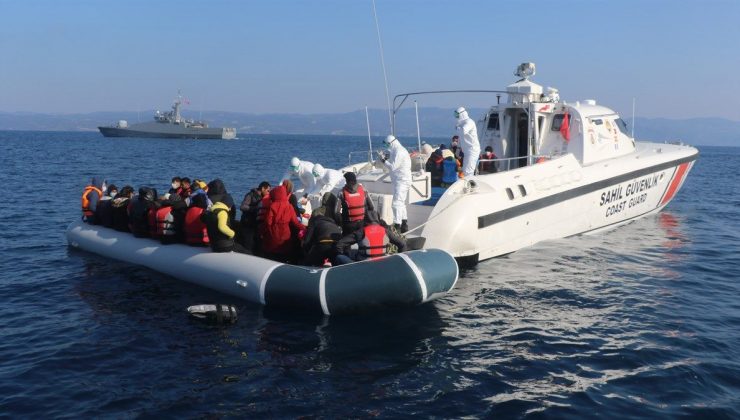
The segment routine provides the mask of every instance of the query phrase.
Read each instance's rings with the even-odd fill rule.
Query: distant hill
[[[213,126],[236,127],[240,136],[251,134],[303,134],[326,135],[367,135],[366,120],[364,109],[352,112],[325,114],[257,114],[211,111],[204,111],[201,118]],[[740,146],[740,121],[717,118],[671,119],[659,118],[636,118],[635,135],[639,140],[670,141],[680,140],[691,145]],[[131,123],[150,120],[154,110],[139,112],[98,112],[82,114],[55,114],[0,112],[0,130],[69,131],[96,131],[98,126],[111,124],[122,119]],[[419,120],[422,138],[451,136],[454,132],[455,119],[449,109],[435,108],[421,108]],[[416,137],[416,121],[413,109],[407,108],[400,111],[397,117],[396,132],[399,137]],[[379,136],[389,133],[389,118],[386,110],[369,110],[372,134]],[[470,109],[471,115],[480,116],[484,109]],[[184,113],[185,117],[200,119],[195,113]]]

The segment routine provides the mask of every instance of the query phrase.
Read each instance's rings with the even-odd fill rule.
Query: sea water
[[[104,176],[119,187],[149,185],[164,192],[173,176],[223,180],[237,202],[262,180],[278,182],[293,155],[334,168],[346,165],[349,152],[367,150],[366,137],[247,135],[233,141],[104,138],[95,133],[0,132],[0,221],[0,416],[25,417],[235,416],[252,418],[299,417],[521,417],[526,415],[564,417],[619,417],[691,416],[736,418],[740,416],[740,207],[740,149],[704,147],[683,188],[663,212],[604,233],[545,242],[481,264],[462,274],[456,288],[446,297],[418,307],[339,317],[309,317],[262,308],[149,270],[68,248],[64,234],[69,223],[79,218],[80,193],[92,175]],[[203,303],[231,303],[239,307],[239,323],[228,327],[214,327],[189,319],[186,307]]]

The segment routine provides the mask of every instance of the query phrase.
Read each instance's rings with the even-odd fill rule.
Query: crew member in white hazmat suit
[[[474,175],[480,154],[480,144],[478,139],[476,123],[468,117],[468,113],[464,107],[460,107],[455,110],[455,115],[457,119],[456,127],[460,132],[461,142],[461,146],[464,157],[463,160],[463,168],[464,177],[468,178]]]
[[[393,187],[393,197],[392,201],[393,221],[394,225],[403,233],[408,230],[406,202],[410,186],[412,181],[411,168],[411,160],[408,152],[406,149],[395,136],[389,134],[383,142],[390,149],[390,154],[387,159],[382,153],[379,157],[390,171],[390,176]]]
[[[330,192],[335,188],[340,188],[344,187],[346,181],[342,173],[337,170],[324,168],[321,164],[317,163],[313,167],[312,173],[316,181],[316,186],[314,194],[321,198],[325,192]]]
[[[290,167],[281,180],[280,185],[285,180],[290,179],[294,175],[298,177],[301,183],[305,195],[308,194],[314,193],[316,186],[315,178],[313,174],[314,164],[308,161],[301,161],[298,157],[293,157],[290,163]]]

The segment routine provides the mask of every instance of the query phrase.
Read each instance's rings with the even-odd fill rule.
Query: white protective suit
[[[390,155],[383,163],[390,169],[390,176],[393,187],[393,197],[392,201],[393,221],[394,224],[403,224],[408,219],[407,214],[406,203],[408,192],[412,182],[411,167],[411,160],[408,152],[398,139],[390,134],[383,142],[389,147]]]
[[[456,128],[460,130],[461,146],[464,155],[463,162],[463,172],[466,179],[474,175],[481,151],[477,133],[477,128],[475,122],[469,118],[468,114],[464,107],[460,107],[454,112],[457,119]]]
[[[318,163],[313,166],[313,176],[315,176],[316,182],[316,186],[313,193],[319,197],[323,197],[323,193],[330,192],[335,188],[343,188],[346,182],[342,172],[332,169],[327,169]]]
[[[313,193],[316,188],[316,182],[313,173],[314,164],[308,161],[302,161],[295,157],[291,161],[291,166],[280,181],[279,185],[285,180],[289,179],[293,176],[297,176],[299,178],[302,187],[305,194]]]

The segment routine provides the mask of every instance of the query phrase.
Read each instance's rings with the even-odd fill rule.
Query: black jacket
[[[323,214],[315,214],[309,221],[307,230],[303,240],[303,248],[306,255],[303,264],[311,266],[321,266],[325,259],[333,260],[337,253],[335,243],[342,237],[342,231],[334,219]]]
[[[135,237],[146,237],[150,236],[149,211],[152,208],[156,207],[155,201],[156,197],[156,190],[148,187],[143,187],[139,189],[139,194],[131,199],[129,203],[128,210],[129,226]]]
[[[112,199],[107,199],[105,200],[100,200],[97,204],[95,211],[95,219],[94,217],[95,224],[101,225],[105,227],[112,227],[113,221],[113,214]]]
[[[256,225],[256,219],[259,207],[263,197],[258,188],[255,188],[246,194],[240,206],[241,213],[241,223],[245,225],[252,226]]]
[[[426,172],[430,173],[431,183],[431,187],[440,187],[442,182],[443,172],[442,161],[441,159],[439,163],[435,162],[435,155],[437,152],[436,150],[430,157],[427,161],[425,167]],[[439,157],[441,157],[441,153],[439,153]]]
[[[333,243],[339,240],[342,235],[342,231],[333,218],[320,214],[312,217],[309,221],[306,233],[303,239],[303,244],[304,250],[308,251],[313,246],[320,243]]]
[[[129,224],[128,209],[130,198],[126,197],[115,197],[111,202],[111,227],[117,231],[130,232]]]

